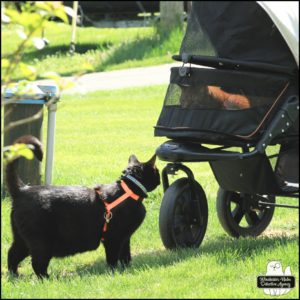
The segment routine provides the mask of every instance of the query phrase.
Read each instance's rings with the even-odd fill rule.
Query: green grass
[[[148,212],[145,221],[132,238],[132,266],[124,272],[118,271],[112,275],[106,267],[104,250],[101,244],[98,250],[62,259],[52,259],[49,268],[50,280],[38,281],[32,271],[29,257],[24,261],[20,269],[21,276],[17,279],[11,277],[7,271],[7,252],[12,240],[9,221],[10,205],[9,199],[2,200],[1,247],[1,298],[194,298],[271,298],[256,287],[256,277],[265,274],[268,260],[280,260],[284,268],[289,265],[296,280],[296,288],[286,295],[277,298],[299,298],[299,250],[298,211],[285,209],[277,209],[270,225],[263,235],[255,239],[249,238],[233,239],[226,235],[218,220],[215,209],[215,200],[218,187],[211,171],[207,163],[187,164],[193,171],[197,180],[203,185],[208,199],[209,211],[208,228],[203,242],[199,249],[168,251],[163,247],[159,234],[158,224],[159,210],[163,193],[161,185],[144,202]],[[54,183],[58,185],[83,185],[92,186],[98,183],[110,183],[117,179],[126,165],[129,156],[133,153],[142,161],[148,160],[156,149],[165,139],[153,137],[153,129],[161,108],[166,86],[153,87],[97,92],[81,96],[70,95],[62,97],[57,114],[57,121],[55,147]],[[157,161],[160,170],[166,165],[163,161]],[[279,202],[292,201],[287,199],[279,199]]]
[[[51,42],[48,46],[41,50],[37,50],[32,46],[28,47],[22,58],[23,62],[32,65],[37,68],[39,75],[50,70],[58,73],[63,76],[70,75],[82,71],[87,63],[93,66],[94,71],[101,71],[160,64],[165,63],[172,62],[171,56],[178,53],[183,35],[183,31],[179,29],[175,29],[166,36],[159,35],[154,27],[134,28],[95,28],[91,27],[81,28],[77,28],[76,43],[76,52],[73,56],[69,54],[69,48],[71,36],[71,26],[61,23],[49,22],[46,27],[45,32],[45,37]],[[1,46],[1,52],[4,57],[12,58],[11,53],[16,49],[17,45],[20,41],[15,29],[10,26],[4,26],[1,35],[5,45]],[[18,74],[14,74],[14,79],[19,79]]]

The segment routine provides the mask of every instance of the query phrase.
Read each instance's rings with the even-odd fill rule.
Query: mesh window
[[[189,16],[187,29],[183,40],[181,45],[180,54],[187,53],[191,53],[196,55],[216,56],[216,52],[210,40],[208,34],[203,31],[198,19],[197,15],[197,11],[193,10]]]
[[[210,73],[216,71],[209,69],[192,69],[190,78],[181,78],[180,76],[176,76],[176,71],[178,74],[178,68],[173,68],[171,82],[168,88],[165,99],[164,106],[177,106],[186,109],[209,109],[232,110],[240,110],[268,106],[272,105],[283,89],[285,85],[285,83],[274,85],[271,89],[263,85],[256,85],[254,81],[253,85],[251,80],[257,81],[257,80],[246,77],[239,81],[235,79],[240,75],[235,76],[230,80],[231,73],[226,73],[216,76],[213,73],[210,77]]]
[[[180,55],[189,54],[195,56],[203,56],[216,57],[235,60],[240,60],[246,62],[259,62],[288,67],[297,70],[297,66],[294,58],[280,32],[266,12],[254,1],[192,1],[192,9],[188,19],[187,29],[180,49]]]
[[[182,86],[175,84],[170,84],[168,88],[165,103],[166,106],[180,106],[181,108],[192,109],[222,109],[229,110],[246,109],[270,104],[276,95],[271,96],[253,95],[242,89],[237,89],[234,91],[230,88],[208,85],[186,86]]]

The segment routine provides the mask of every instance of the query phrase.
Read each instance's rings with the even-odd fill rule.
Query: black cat
[[[7,186],[12,199],[11,221],[13,236],[13,243],[8,252],[8,270],[17,275],[18,264],[26,257],[30,255],[32,259],[32,266],[35,273],[38,277],[48,277],[47,268],[52,257],[62,257],[86,251],[98,249],[101,238],[105,248],[107,264],[112,268],[116,268],[119,260],[123,266],[127,266],[131,260],[130,247],[130,237],[141,224],[146,213],[142,200],[147,197],[147,193],[155,189],[160,183],[159,172],[155,165],[155,154],[147,163],[140,163],[135,156],[131,155],[129,159],[129,163],[120,179],[113,184],[99,185],[94,188],[71,186],[28,186],[23,184],[17,173],[18,158],[7,164],[6,171]],[[23,136],[14,143],[23,143],[32,145],[36,159],[42,160],[43,155],[41,144],[38,139],[32,136]],[[120,202],[117,206],[110,208],[118,202]]]

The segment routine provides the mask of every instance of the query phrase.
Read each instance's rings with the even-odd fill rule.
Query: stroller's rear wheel
[[[159,221],[159,225],[161,238],[165,247],[169,249],[178,248],[199,247],[204,237],[206,231],[208,215],[208,209],[206,196],[204,191],[199,183],[195,181],[193,183],[193,191],[191,185],[191,181],[187,178],[180,178],[173,183],[166,191],[163,198],[160,210]]]
[[[272,219],[274,211],[274,206],[268,207],[260,207],[257,205],[259,198],[255,195],[244,194],[223,190],[221,187],[218,192],[216,205],[218,217],[221,224],[225,231],[231,236],[235,237],[258,236],[265,230],[270,223]],[[266,202],[275,203],[275,197],[271,196],[266,196]]]

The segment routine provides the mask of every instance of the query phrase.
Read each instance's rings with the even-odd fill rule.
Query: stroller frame
[[[191,207],[190,212],[190,225],[203,222],[201,228],[198,228],[199,232],[194,236],[193,240],[178,240],[170,228],[167,232],[165,226],[170,226],[170,219],[168,225],[165,225],[167,218],[172,218],[174,217],[161,212],[160,218],[160,231],[161,237],[166,248],[187,247],[198,247],[201,243],[204,237],[207,225],[208,212],[206,207],[201,209],[201,206],[207,207],[207,201],[204,192],[199,193],[197,190],[197,183],[194,177],[192,170],[181,162],[210,162],[212,168],[222,162],[230,162],[230,166],[234,161],[238,166],[245,160],[254,160],[258,157],[263,157],[265,162],[266,157],[265,152],[268,146],[285,130],[295,122],[299,113],[299,101],[297,97],[292,97],[286,101],[275,117],[262,137],[255,146],[254,150],[250,151],[250,144],[242,145],[242,153],[238,152],[226,151],[231,146],[224,146],[211,149],[204,147],[200,144],[180,141],[168,141],[163,144],[157,149],[156,153],[161,160],[171,162],[166,165],[162,171],[162,180],[164,192],[167,193],[170,186],[168,175],[176,175],[179,170],[184,172],[187,177],[187,181],[190,191],[190,203]],[[281,196],[293,198],[299,198],[299,188],[293,188],[284,190],[275,185],[275,189],[273,193],[268,193],[269,199],[257,194],[253,195],[250,190],[250,195],[245,202],[244,212],[267,210],[268,212],[264,218],[264,225],[260,232],[249,230],[246,233],[233,231],[228,224],[228,210],[224,216],[224,207],[217,203],[218,215],[222,226],[228,234],[237,237],[241,235],[246,236],[257,236],[268,226],[272,218],[275,207],[290,208],[299,209],[299,206],[275,203],[275,196]],[[172,211],[171,207],[165,207],[162,205],[161,210]],[[167,194],[166,198],[176,197],[176,195],[171,195],[175,191],[169,191],[170,196]],[[224,200],[219,191],[218,202],[224,202]],[[277,156],[280,154],[274,154],[272,158]],[[249,180],[246,176],[245,181]]]
[[[170,139],[157,148],[156,153],[160,160],[168,162],[162,171],[162,181],[165,194],[161,206],[159,219],[160,233],[165,248],[190,247],[199,247],[205,235],[208,217],[208,208],[206,196],[202,187],[195,179],[193,172],[183,163],[198,162],[208,162],[220,187],[217,197],[216,207],[219,220],[223,228],[232,237],[247,236],[258,236],[266,229],[272,219],[275,207],[299,209],[299,205],[281,204],[275,203],[275,196],[299,198],[299,184],[294,184],[284,181],[288,166],[284,165],[285,171],[281,173],[282,166],[280,160],[285,154],[283,145],[292,146],[292,151],[286,155],[298,153],[299,137],[297,126],[299,119],[299,98],[297,88],[298,74],[290,57],[286,59],[286,64],[264,63],[264,60],[248,61],[246,53],[245,60],[203,56],[196,54],[189,54],[189,36],[186,35],[182,45],[181,55],[176,55],[172,58],[183,63],[182,68],[173,68],[168,91],[163,109],[167,106],[166,112],[162,112],[155,130],[155,136],[166,136]],[[244,78],[251,79],[253,73],[258,79],[261,73],[266,78],[273,75],[278,78],[290,78],[292,84],[282,101],[276,101],[257,128],[260,133],[254,135],[249,138],[232,133],[226,137],[227,132],[216,134],[216,138],[210,139],[214,129],[209,133],[210,127],[205,122],[203,130],[197,120],[189,127],[186,120],[189,118],[194,120],[199,108],[191,106],[195,113],[189,115],[187,119],[181,119],[180,112],[184,113],[190,106],[184,106],[177,110],[173,109],[173,105],[185,105],[182,101],[186,95],[192,100],[186,105],[194,105],[192,94],[201,91],[192,88],[189,94],[186,89],[197,84],[222,86],[222,77],[228,70],[240,84]],[[206,5],[210,11],[212,4],[198,4],[187,30],[194,30],[199,24],[195,16],[197,9],[202,12]],[[267,148],[278,144],[282,147],[280,152],[267,156]],[[177,175],[177,171],[182,171],[187,175],[169,184],[169,175]],[[190,64],[212,67],[215,71],[206,71],[199,68],[193,69]],[[286,177],[295,180],[299,180],[299,172],[295,167],[292,175]],[[172,84],[180,87],[185,94],[177,95],[178,90],[172,94]],[[272,167],[270,158],[277,158],[276,167]],[[225,10],[234,4],[223,4]],[[229,150],[233,147],[241,148],[241,151]],[[240,224],[245,216],[246,227]],[[193,126],[199,126],[199,131],[193,131]],[[254,10],[254,4],[249,3],[249,8]],[[209,144],[215,148],[206,147],[202,144]],[[223,80],[224,86],[228,85],[228,80]],[[266,89],[273,86],[268,82]],[[178,127],[175,118],[179,118]],[[268,115],[274,106],[276,108]],[[199,118],[206,118],[203,114]],[[249,114],[246,120],[251,119]],[[216,116],[220,117],[221,113]]]

